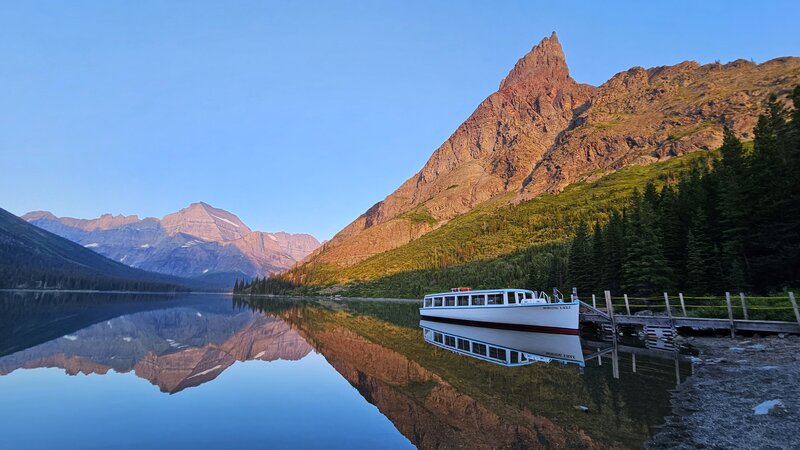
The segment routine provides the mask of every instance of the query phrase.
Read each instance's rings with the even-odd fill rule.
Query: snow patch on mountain
[[[220,220],[234,226],[234,227],[239,228],[239,225],[229,220],[212,214],[211,216],[216,219]]]

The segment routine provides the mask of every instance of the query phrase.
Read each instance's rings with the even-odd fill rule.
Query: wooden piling
[[[671,322],[672,316],[671,309],[669,301],[668,293],[666,292],[663,293],[665,302],[667,315],[670,319]]]
[[[634,353],[630,356],[632,356],[632,372],[635,373],[636,373],[636,354]]]
[[[626,309],[627,315],[631,315],[631,314],[628,297],[627,294],[624,294],[624,298]]]
[[[741,305],[742,305],[743,312],[743,316],[744,320],[749,320],[747,307],[746,304],[745,294],[742,292],[740,292]]]
[[[684,298],[682,293],[679,293],[679,297],[683,315],[684,317],[688,317],[685,305]]]
[[[667,315],[669,319],[669,322],[670,326],[673,330],[674,332],[675,327],[675,323],[672,315],[671,308],[669,301],[668,293],[664,291],[664,296],[666,308]]]
[[[606,304],[608,314],[611,322],[612,332],[616,335],[616,323],[614,314],[613,310],[613,306],[611,298],[611,294],[609,290],[605,290],[604,293]]]
[[[592,304],[595,309],[597,308],[596,299],[596,298],[595,294],[592,294]]]
[[[730,292],[725,292],[729,320],[730,324],[730,328],[731,338],[735,338],[735,325],[732,306]]]
[[[799,325],[800,325],[800,311],[798,310],[798,306],[795,297],[794,292],[790,291],[788,294],[793,308],[796,319]]]

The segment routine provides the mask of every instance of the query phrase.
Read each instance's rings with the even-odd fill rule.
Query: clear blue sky
[[[336,2],[194,1],[7,1],[0,15],[0,206],[17,214],[40,208],[62,215],[91,218],[106,212],[158,217],[200,200],[233,212],[255,230],[309,232],[325,240],[416,172],[428,157],[497,85],[513,64],[543,37],[557,31],[575,80],[598,85],[615,73],[636,65],[648,67],[694,60],[703,63],[744,58],[761,62],[779,56],[800,55],[797,2],[685,1],[667,5],[657,2],[520,2],[458,1]]]

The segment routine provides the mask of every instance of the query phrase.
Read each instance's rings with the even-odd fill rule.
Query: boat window
[[[439,307],[442,306],[442,299],[441,297],[438,297],[434,298],[434,305],[435,307]]]
[[[430,298],[425,298],[424,302],[424,306],[427,307],[431,307],[432,303],[432,299]]]
[[[423,329],[425,330],[423,331],[425,339],[430,340],[431,340],[432,336],[432,331],[427,329]]]
[[[520,354],[520,360],[523,362],[527,361],[527,356],[526,358],[525,354]]]
[[[506,351],[507,350],[494,347],[489,347],[489,357],[500,360],[505,361],[506,359]]]
[[[531,292],[526,292],[525,294],[525,298],[529,299],[533,299],[534,298],[534,294]]]
[[[510,363],[514,364],[519,363],[519,353],[515,351],[511,351],[510,354]]]
[[[470,351],[470,342],[466,340],[462,339],[458,339],[457,344],[458,349],[466,351]]]
[[[443,341],[443,336],[441,333],[435,332],[434,331],[433,339],[435,342],[442,343]]]
[[[502,304],[504,303],[503,298],[503,294],[488,294],[487,297],[487,304],[490,305],[495,305]]]
[[[484,305],[485,303],[485,296],[484,294],[480,294],[478,295],[472,295],[471,298],[471,304],[474,305]]]
[[[445,299],[445,306],[455,306],[455,297],[453,296],[447,296],[443,298]]]
[[[514,293],[510,292],[508,294],[508,303],[511,304],[515,304],[517,301],[517,296],[521,294],[517,293]]]
[[[473,353],[481,355],[486,356],[487,352],[487,347],[485,344],[481,344],[473,342],[472,345],[472,351]]]
[[[444,344],[447,346],[451,347],[455,347],[456,343],[455,341],[455,337],[447,335],[445,335],[444,338]]]
[[[458,306],[469,306],[469,296],[465,295],[459,295],[457,298]]]

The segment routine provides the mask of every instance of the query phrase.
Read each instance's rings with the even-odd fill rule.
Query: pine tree
[[[660,194],[657,212],[657,223],[663,246],[663,254],[667,264],[675,278],[675,287],[682,287],[682,282],[685,278],[686,264],[687,234],[688,224],[686,218],[687,212],[678,199],[678,195],[671,186],[665,186]]]
[[[653,294],[663,290],[668,290],[671,285],[671,274],[666,260],[663,255],[662,244],[657,232],[656,214],[651,200],[647,200],[635,190],[632,197],[631,214],[626,236],[627,254],[623,269],[625,281],[622,289],[635,294]]]
[[[587,225],[585,221],[581,220],[578,225],[570,250],[568,266],[568,274],[569,282],[581,292],[587,293],[591,291],[593,283],[592,265],[592,249],[589,241]]]
[[[603,231],[599,221],[596,221],[593,229],[592,248],[592,255],[591,259],[592,267],[592,281],[591,292],[598,292],[608,288],[604,287],[604,283],[606,267],[606,259],[605,240],[603,236]]]
[[[726,282],[732,286],[743,286],[747,277],[746,268],[748,264],[746,249],[746,245],[751,224],[752,212],[746,206],[751,200],[750,187],[748,181],[748,165],[744,155],[744,148],[739,140],[730,129],[725,128],[721,151],[722,157],[715,172],[715,177],[719,180],[720,218],[720,241],[723,254],[723,269],[725,273]]]
[[[716,268],[717,258],[715,258],[713,245],[709,238],[705,215],[699,207],[693,215],[687,239],[687,257],[685,291],[700,294],[710,294],[715,292],[717,272]]]
[[[787,183],[792,177],[787,167],[790,163],[790,151],[787,147],[790,128],[786,120],[788,113],[773,95],[767,104],[767,112],[760,116],[754,132],[754,146],[748,188],[753,200],[750,204],[758,207],[752,214],[750,233],[745,244],[745,252],[748,256],[751,281],[757,289],[762,290],[779,282],[783,277],[786,261],[792,257],[784,252],[784,243],[792,240],[792,225],[786,214],[790,206],[788,193],[798,188]]]
[[[613,211],[603,233],[604,241],[604,254],[602,262],[604,266],[601,288],[616,292],[621,288],[623,277],[622,272],[622,268],[625,257],[625,222],[624,215],[617,211]]]

